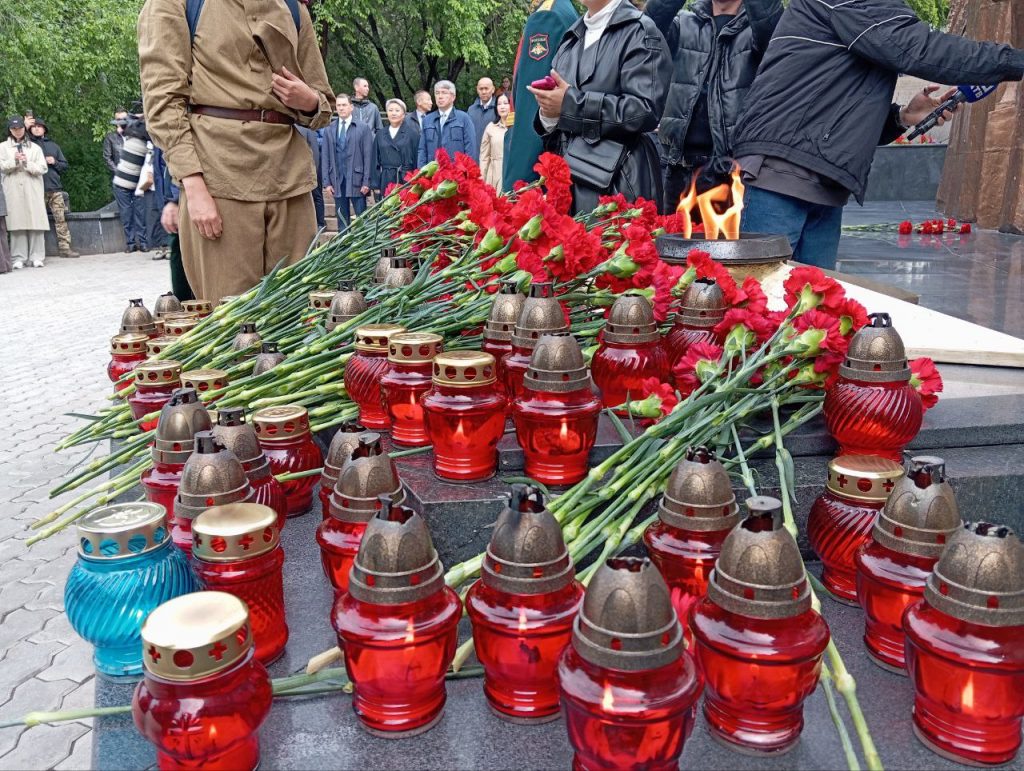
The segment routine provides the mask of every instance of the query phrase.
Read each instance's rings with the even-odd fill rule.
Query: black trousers
[[[687,191],[691,183],[696,168],[673,165],[664,166],[663,200],[659,204],[662,215],[672,214],[676,209],[680,199]]]

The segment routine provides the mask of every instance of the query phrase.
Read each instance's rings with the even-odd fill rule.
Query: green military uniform
[[[511,190],[515,182],[522,180],[528,182],[536,180],[538,175],[532,170],[543,150],[542,143],[533,126],[538,109],[536,99],[526,88],[533,82],[549,74],[552,60],[564,34],[580,18],[570,0],[535,0],[533,11],[528,19],[519,45],[513,85],[513,101],[514,121],[505,138],[503,186],[506,191]]]

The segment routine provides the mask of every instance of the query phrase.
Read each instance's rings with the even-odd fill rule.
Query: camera
[[[110,121],[115,125],[123,127],[124,142],[115,171],[113,182],[118,187],[134,191],[137,187],[148,150],[147,144],[150,139],[141,110],[141,104],[138,113],[129,113],[128,118]]]

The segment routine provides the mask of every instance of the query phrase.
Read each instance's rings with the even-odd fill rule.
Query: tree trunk
[[[1017,82],[1003,83],[995,94],[978,103],[966,106],[953,124],[937,205],[948,216],[1008,232],[1024,233],[1024,88]],[[953,0],[950,17],[950,31],[975,39],[1008,43],[1019,48],[1024,46],[1024,5],[1014,0]]]

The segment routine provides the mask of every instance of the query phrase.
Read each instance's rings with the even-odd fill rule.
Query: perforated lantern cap
[[[181,380],[183,387],[193,388],[199,393],[203,393],[215,391],[225,388],[228,384],[227,372],[220,369],[206,368],[186,371],[181,373]]]
[[[904,344],[898,332],[892,325],[891,317],[885,313],[869,313],[870,323],[858,331],[851,339],[846,358],[839,368],[839,376],[849,379],[870,382],[909,382],[911,374]]]
[[[543,496],[539,489],[528,485],[514,484],[508,502],[498,518],[482,564],[482,581],[486,586],[514,595],[535,595],[559,591],[573,581],[574,568],[562,535],[561,527],[545,506]]]
[[[171,387],[175,387],[180,385],[181,366],[180,362],[168,359],[162,360],[147,359],[139,364],[132,372],[136,386]]]
[[[274,510],[264,505],[253,503],[238,503],[212,507],[201,513],[192,523],[193,557],[204,562],[237,562],[253,558],[276,548],[280,542],[280,534],[277,524],[277,515]]]
[[[397,254],[397,248],[393,246],[386,246],[382,248],[374,270],[374,283],[383,283],[387,274],[391,267],[391,261]]]
[[[392,335],[398,334],[406,331],[405,327],[399,324],[384,323],[380,324],[370,324],[358,327],[355,332],[355,347],[357,351],[364,352],[387,353],[390,339]]]
[[[496,381],[495,360],[491,354],[477,351],[454,351],[439,354],[435,357],[432,376],[433,383],[451,388],[469,388],[491,384]]]
[[[902,554],[935,559],[940,557],[950,539],[962,524],[959,510],[954,493],[945,476],[945,463],[940,457],[916,456],[910,460],[904,477],[897,481],[872,531],[873,540],[885,547]]]
[[[443,350],[443,336],[427,332],[402,332],[391,336],[388,342],[388,358],[392,363],[407,364],[420,364],[430,362]]]
[[[168,292],[159,296],[154,307],[154,312],[156,316],[161,317],[167,316],[168,314],[181,312],[184,310],[182,304],[172,292]]]
[[[245,471],[238,458],[223,446],[211,430],[196,433],[194,450],[184,467],[175,502],[175,515],[192,520],[208,507],[244,501],[251,497],[252,491]]]
[[[152,314],[144,306],[141,298],[129,299],[129,305],[123,313],[119,332],[126,333],[139,333],[149,336],[155,333],[156,329]]]
[[[307,408],[297,405],[283,405],[276,407],[267,407],[254,411],[252,421],[258,438],[261,443],[285,442],[311,433]]]
[[[748,617],[774,619],[793,617],[806,612],[811,606],[811,593],[798,545],[783,525],[782,502],[772,497],[760,496],[746,499],[749,515],[732,530],[723,543],[721,552],[710,578],[707,598],[727,611]]]
[[[224,447],[235,455],[250,475],[258,467],[268,463],[260,446],[254,427],[245,421],[245,409],[238,407],[229,407],[218,410],[217,415],[217,422],[213,429],[214,434]]]
[[[886,501],[898,482],[903,476],[903,468],[896,462],[875,456],[863,455],[845,455],[829,460],[826,484],[827,488],[837,495],[850,499],[872,503],[878,503]]]
[[[553,334],[569,331],[561,306],[554,296],[553,285],[547,282],[534,282],[530,287],[530,292],[523,305],[512,334],[511,341],[514,345],[527,350],[532,350],[541,337],[546,334]]]
[[[413,283],[415,277],[413,271],[405,257],[392,257],[389,268],[385,274],[383,282],[384,286],[392,288],[397,288],[407,286]]]
[[[603,332],[603,338],[606,342],[627,345],[636,345],[654,342],[660,339],[653,307],[646,297],[639,295],[622,295],[614,302]]]
[[[966,524],[955,533],[926,582],[924,598],[929,605],[959,620],[989,626],[1000,627],[1024,625],[1024,544],[1010,527],[984,522],[974,522]]]
[[[182,309],[186,312],[194,313],[201,318],[210,315],[213,310],[213,302],[201,299],[182,301]]]
[[[146,354],[149,339],[147,335],[140,333],[120,333],[111,338],[111,353],[118,355],[131,355]]]
[[[328,312],[328,318],[325,325],[328,332],[332,331],[338,325],[349,321],[367,310],[367,303],[362,293],[356,289],[355,282],[350,280],[344,280],[339,282],[337,290],[334,294]]]
[[[228,670],[249,653],[254,646],[249,619],[248,608],[242,600],[226,592],[202,591],[180,596],[163,603],[150,613],[141,629],[144,666],[149,673],[166,680],[177,681],[193,681]]]
[[[364,426],[354,421],[350,421],[342,424],[333,436],[324,460],[323,478],[329,482],[329,488],[333,489],[341,470],[350,459],[354,450],[359,446],[359,436],[367,432]]]
[[[586,591],[582,607],[574,622],[572,644],[580,657],[597,666],[630,671],[650,670],[671,664],[683,654],[684,646],[682,629],[672,605],[668,586],[650,560],[634,558],[614,558],[606,561],[595,573]]]
[[[579,344],[571,334],[567,333],[543,335],[533,350],[529,366],[524,376],[524,385],[528,390],[544,392],[569,392],[591,388],[592,384],[590,375]]]
[[[157,320],[163,323],[163,335],[172,338],[178,338],[186,334],[196,327],[199,323],[199,319],[191,314],[185,315],[169,314]]]
[[[496,342],[510,342],[516,325],[526,301],[526,296],[518,291],[517,283],[510,281],[503,281],[499,291],[494,297],[488,318],[486,322],[483,335],[485,340]]]
[[[423,518],[411,508],[394,503],[389,496],[381,496],[381,510],[368,523],[350,574],[349,592],[354,599],[371,604],[390,605],[413,602],[426,598],[442,590],[444,586],[443,566],[433,545],[429,531]]]
[[[275,367],[286,359],[284,354],[280,352],[276,342],[268,341],[263,341],[261,345],[260,353],[256,356],[253,366],[252,375],[257,376]]]
[[[724,318],[726,311],[726,304],[722,288],[711,278],[702,278],[694,280],[685,291],[680,301],[675,319],[675,324],[682,324],[692,328],[713,328]]]
[[[255,356],[262,340],[258,332],[254,322],[243,322],[240,326],[239,330],[232,342],[231,349],[232,350],[241,354],[245,357],[251,356]]]
[[[314,311],[323,311],[328,309],[335,293],[333,290],[318,289],[310,292],[307,297],[308,309]]]
[[[184,464],[193,452],[195,435],[202,431],[208,431],[213,427],[209,413],[199,399],[195,390],[191,388],[183,388],[174,392],[168,402],[162,407],[158,421],[152,451],[152,456],[155,463],[175,464]]]
[[[380,434],[367,432],[360,435],[351,457],[342,467],[329,502],[329,514],[340,521],[351,522],[368,522],[380,508],[380,496],[387,495],[395,503],[401,503],[406,497],[395,463],[383,449]]]
[[[674,469],[659,505],[658,512],[660,520],[669,526],[680,530],[706,532],[730,530],[740,521],[739,510],[727,471],[717,459],[713,451],[703,446],[688,448],[684,457]]]
[[[162,505],[148,501],[109,505],[99,508],[82,517],[77,526],[79,538],[78,551],[84,557],[91,560],[118,560],[140,555],[166,544],[170,537],[166,522],[166,510]]]

